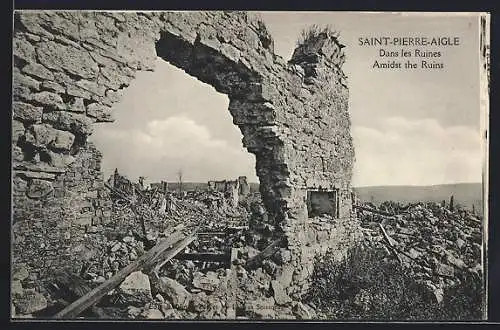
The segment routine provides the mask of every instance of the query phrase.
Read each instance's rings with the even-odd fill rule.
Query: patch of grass
[[[331,25],[327,25],[323,28],[315,24],[311,26],[302,30],[300,35],[296,43],[298,47],[299,46],[302,45],[316,38],[321,35],[325,35],[327,37],[331,37],[338,38],[339,36],[339,32],[333,29]]]
[[[350,250],[346,258],[339,263],[328,257],[317,261],[314,272],[312,285],[305,299],[309,303],[314,303],[327,319],[359,320],[477,320],[482,318],[482,280],[476,277],[471,277],[460,284],[445,291],[443,301],[439,304],[432,298],[422,284],[417,283],[410,273],[388,255],[383,248],[369,248],[361,245]]]

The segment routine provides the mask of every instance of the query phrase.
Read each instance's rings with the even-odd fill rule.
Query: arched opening
[[[121,101],[113,105],[114,123],[97,124],[93,133],[89,138],[103,154],[102,168],[105,178],[109,177],[115,169],[135,182],[141,177],[145,177],[148,183],[158,183],[163,181],[173,184],[178,180],[178,172],[182,171],[184,183],[192,183],[191,187],[202,186],[212,180],[231,180],[246,175],[248,182],[257,183],[258,179],[255,173],[255,157],[242,146],[242,135],[238,127],[233,124],[233,118],[227,109],[230,103],[227,95],[219,93],[211,86],[200,81],[162,59],[157,57],[154,71],[139,71],[125,92]]]

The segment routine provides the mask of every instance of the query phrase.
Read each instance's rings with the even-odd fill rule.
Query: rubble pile
[[[422,203],[410,204],[403,206],[392,202],[382,204],[378,207],[367,204],[365,207],[382,213],[366,212],[366,209],[358,211],[361,218],[365,244],[369,246],[384,244],[389,254],[396,254],[403,265],[410,271],[417,281],[423,284],[434,296],[437,302],[443,301],[443,289],[460,283],[463,279],[461,274],[468,272],[476,276],[482,276],[483,269],[481,265],[482,247],[482,220],[467,209],[456,208],[452,210],[441,204],[433,203]],[[385,238],[381,228],[384,229],[389,241]]]

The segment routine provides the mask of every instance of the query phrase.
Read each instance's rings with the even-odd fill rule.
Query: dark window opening
[[[339,218],[339,198],[338,189],[330,191],[307,191],[307,201],[308,217],[311,218],[318,216],[325,215],[329,215],[335,218]]]

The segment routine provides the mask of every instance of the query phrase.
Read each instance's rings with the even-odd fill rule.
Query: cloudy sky
[[[262,12],[261,15],[275,41],[275,53],[289,60],[301,30],[313,24],[328,25],[339,31],[347,57],[344,70],[349,78],[350,108],[356,154],[353,182],[354,186],[387,185],[423,185],[481,181],[482,160],[480,134],[478,16],[459,15],[452,17],[391,14],[314,12]],[[153,181],[162,180],[175,181],[177,170],[182,169],[186,181],[202,181],[230,178],[245,174],[252,181],[258,180],[255,174],[255,158],[242,147],[240,130],[233,124],[228,108],[228,96],[216,92],[212,87],[193,78],[159,58],[155,72],[140,72],[125,93],[123,101],[115,106],[116,123],[99,125],[91,138],[104,153],[103,165],[106,177],[115,167],[135,180],[141,174]],[[441,51],[444,69],[390,70],[371,69],[381,47],[359,46],[358,37],[403,36],[421,37],[450,36],[460,38],[460,46],[424,49]],[[387,48],[398,51],[401,47]]]

